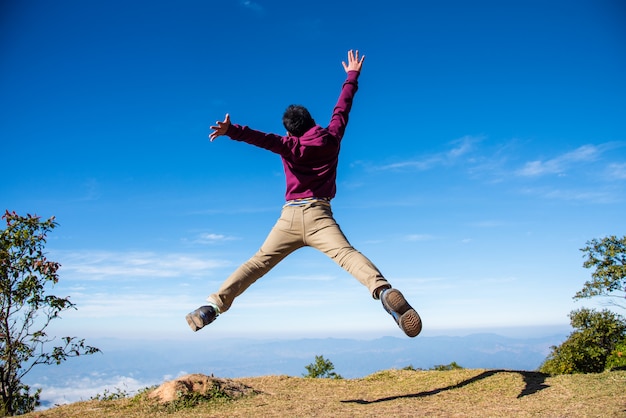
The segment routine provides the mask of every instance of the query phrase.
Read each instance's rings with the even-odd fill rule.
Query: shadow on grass
[[[499,373],[513,373],[521,375],[525,383],[525,387],[516,398],[521,398],[525,396],[531,395],[549,387],[544,382],[549,375],[537,372],[501,370],[490,370],[454,385],[413,394],[407,394],[387,397],[369,401],[361,399],[340,401],[343,403],[369,404],[397,400],[397,399],[420,398],[435,395],[445,391],[461,388]]]

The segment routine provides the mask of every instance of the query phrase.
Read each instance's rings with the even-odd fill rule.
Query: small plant
[[[464,369],[464,368],[455,362],[451,362],[450,364],[446,365],[437,365],[433,366],[430,370],[435,371],[444,371],[457,370]]]
[[[122,399],[129,397],[130,395],[125,389],[115,388],[114,392],[105,389],[103,394],[97,394],[89,399],[91,400],[106,401],[110,401]]]
[[[420,368],[415,368],[412,364],[403,368],[402,370],[411,371],[424,371],[424,369]]]
[[[173,414],[180,411],[192,409],[197,407],[201,404],[206,404],[228,402],[235,398],[230,393],[217,382],[213,382],[212,387],[204,392],[188,392],[178,391],[174,400],[163,403],[156,400],[150,397],[150,393],[157,388],[156,386],[148,387],[138,391],[137,395],[129,399],[134,408],[144,411],[147,415],[141,416],[160,416],[163,414]]]
[[[203,393],[197,392],[183,393],[179,393],[176,399],[166,404],[166,410],[170,412],[174,412],[186,409],[191,409],[202,403],[231,401],[232,398],[219,384],[214,382],[211,388]]]
[[[304,367],[309,373],[302,375],[306,378],[324,378],[343,379],[343,377],[333,371],[334,367],[333,363],[322,356],[315,356],[315,362]]]

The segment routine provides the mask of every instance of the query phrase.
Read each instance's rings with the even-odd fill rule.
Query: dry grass
[[[136,418],[161,417],[377,417],[385,416],[404,417],[426,416],[445,417],[626,417],[626,371],[583,375],[546,376],[537,372],[497,370],[469,370],[423,371],[393,370],[382,371],[361,379],[333,380],[278,376],[232,379],[237,383],[252,387],[257,393],[234,400],[217,400],[201,403],[196,406],[176,409],[157,405],[144,394],[120,400],[80,402],[26,415],[33,418],[114,417]]]

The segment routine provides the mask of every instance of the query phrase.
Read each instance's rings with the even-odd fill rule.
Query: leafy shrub
[[[626,321],[620,316],[606,309],[599,312],[584,308],[570,313],[571,325],[576,329],[561,345],[551,347],[552,351],[540,368],[540,372],[551,374],[596,373],[605,370],[609,355],[613,352],[617,345],[626,335]]]
[[[457,370],[464,369],[464,368],[455,362],[451,362],[450,364],[446,365],[437,365],[433,366],[430,370],[437,371],[444,371]]]
[[[315,362],[304,367],[309,373],[302,375],[306,378],[324,378],[343,379],[343,377],[333,371],[334,367],[333,363],[322,356],[315,356]]]
[[[615,370],[626,370],[626,338],[625,338],[615,346],[615,348],[612,353],[608,356],[606,363],[606,371]]]
[[[232,395],[218,383],[214,382],[211,388],[203,392],[184,392],[178,391],[174,400],[163,403],[150,397],[151,392],[158,388],[154,386],[143,388],[134,396],[130,399],[130,403],[134,409],[144,412],[141,416],[161,416],[169,414],[174,414],[181,411],[193,409],[202,404],[217,404],[230,401],[234,399]]]
[[[108,401],[117,400],[127,398],[130,394],[125,390],[116,387],[114,392],[107,389],[104,390],[103,394],[97,394],[89,399],[91,400]]]
[[[228,401],[233,398],[218,384],[214,383],[210,389],[203,393],[196,392],[184,393],[179,393],[177,399],[168,404],[169,410],[176,411],[180,411],[178,410],[193,408],[202,403]]]

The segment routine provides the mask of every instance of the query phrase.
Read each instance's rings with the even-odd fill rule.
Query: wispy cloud
[[[433,168],[438,165],[442,164],[444,160],[441,156],[432,156],[414,160],[410,160],[393,163],[388,164],[377,167],[378,170],[391,170],[410,169],[414,169],[420,171],[424,171],[429,170]]]
[[[240,0],[240,5],[244,8],[260,14],[264,13],[264,9],[263,6],[256,2],[255,2],[248,0]]]
[[[84,195],[76,199],[78,201],[91,201],[98,200],[101,196],[100,185],[98,181],[94,178],[90,178],[85,181],[83,185],[84,191]]]
[[[500,227],[505,225],[506,224],[502,221],[498,220],[484,220],[482,221],[471,222],[468,226],[479,228],[495,228]]]
[[[615,164],[610,164],[607,169],[609,178],[612,179],[616,179],[621,180],[626,179],[626,163],[613,163]]]
[[[431,235],[427,234],[410,234],[405,237],[406,242],[407,241],[413,241],[411,242],[420,241],[429,241],[435,239],[435,237]]]
[[[124,292],[120,292],[119,286],[113,286],[103,291],[98,291],[91,289],[82,292],[72,291],[71,300],[78,305],[78,313],[70,312],[64,315],[76,325],[76,321],[115,319],[131,319],[137,323],[141,321],[149,323],[158,320],[159,326],[166,327],[168,321],[181,319],[178,314],[190,308],[203,299],[208,295],[208,286],[205,293],[198,297],[197,292],[192,292],[180,286],[157,289],[153,286],[146,285],[133,289],[124,288]]]
[[[391,170],[412,169],[420,171],[426,171],[441,166],[448,166],[458,163],[461,159],[469,154],[475,149],[475,145],[485,138],[481,136],[465,136],[450,143],[451,147],[449,150],[409,160],[401,161],[384,165],[377,167],[378,170]]]
[[[227,236],[222,234],[208,233],[201,233],[194,239],[191,241],[195,244],[214,244],[222,242],[236,240],[237,238],[231,236]]]
[[[521,176],[534,177],[551,174],[562,174],[573,165],[579,163],[587,163],[592,162],[598,159],[602,152],[600,148],[594,145],[584,145],[572,151],[563,154],[551,159],[545,160],[536,160],[528,162],[516,173]]]
[[[621,183],[626,177],[626,164],[622,155],[617,151],[626,147],[626,142],[617,141],[583,145],[571,148],[546,158],[527,158],[536,153],[535,149],[530,150],[528,141],[513,139],[490,144],[485,144],[485,138],[481,136],[465,136],[449,143],[447,149],[435,153],[427,154],[411,159],[389,162],[376,166],[372,162],[354,162],[372,172],[408,172],[412,171],[427,172],[449,171],[453,169],[464,171],[466,176],[449,177],[455,186],[469,179],[504,188],[507,183],[516,185],[515,193],[533,195],[544,199],[598,203],[611,203],[620,200],[623,195]],[[482,225],[492,227],[495,225]]]
[[[32,385],[35,389],[42,388],[42,400],[43,406],[48,407],[88,400],[99,395],[115,394],[121,391],[128,394],[133,395],[142,389],[151,386],[160,382],[160,379],[148,380],[142,381],[130,376],[100,376],[92,374],[93,375],[76,378],[75,376],[64,385],[51,386],[37,383]]]
[[[562,189],[545,187],[543,188],[525,188],[521,190],[522,193],[530,195],[539,196],[546,199],[550,199],[572,201],[583,201],[593,203],[611,203],[616,201],[620,197],[609,191],[597,190],[573,189]]]
[[[312,274],[306,275],[301,274],[297,275],[285,275],[280,278],[289,282],[302,281],[311,281],[315,282],[320,281],[326,282],[327,281],[331,281],[336,279],[336,275],[324,274],[316,274],[310,275]]]
[[[570,171],[578,169],[583,165],[590,165],[607,159],[608,151],[623,147],[623,143],[615,142],[596,144],[587,144],[553,157],[544,159],[536,159],[524,162],[521,167],[516,168],[511,165],[513,161],[519,161],[519,140],[511,140],[504,143],[493,145],[490,154],[489,149],[481,149],[477,146],[485,140],[485,136],[471,136],[467,135],[449,143],[449,148],[443,151],[385,164],[370,168],[380,171],[404,171],[408,170],[423,171],[459,166],[466,168],[469,174],[495,177],[498,183],[512,177],[523,178],[536,178],[548,175],[565,175]],[[610,180],[626,178],[626,164],[621,162],[613,162],[603,171],[607,173]],[[357,163],[366,166],[364,162]]]
[[[475,144],[483,140],[483,137],[465,136],[461,138],[452,142],[451,144],[456,146],[450,150],[446,154],[449,160],[458,158],[467,154],[475,148]]]
[[[79,278],[83,280],[99,280],[115,278],[123,279],[148,277],[152,278],[189,277],[206,276],[208,271],[230,265],[227,260],[213,259],[199,255],[180,254],[172,253],[164,254],[153,252],[119,252],[97,251],[82,251],[78,252],[63,252],[57,257],[62,266],[63,275],[70,278]]]

